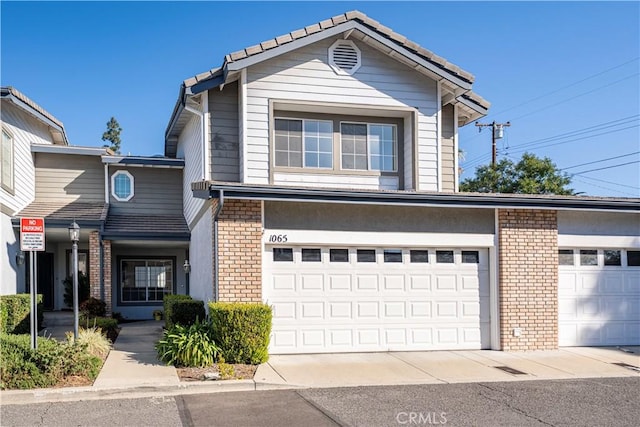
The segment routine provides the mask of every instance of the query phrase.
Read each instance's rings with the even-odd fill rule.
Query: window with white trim
[[[0,150],[0,177],[1,187],[8,192],[13,194],[15,189],[14,186],[14,139],[8,132],[2,129],[2,138]]]
[[[300,119],[291,119],[275,118],[275,167],[298,167],[331,169],[333,165],[333,123],[329,121]]]
[[[342,169],[349,170],[367,170],[387,172],[397,172],[397,130],[395,125],[368,123],[356,123],[342,122],[341,127],[341,137]]]
[[[165,295],[172,294],[173,290],[175,269],[173,259],[133,259],[122,259],[120,262],[120,301],[124,303],[161,303]]]
[[[129,201],[134,195],[134,177],[127,171],[121,170],[116,172],[112,175],[111,182],[111,189],[112,195],[116,200],[121,201]]]

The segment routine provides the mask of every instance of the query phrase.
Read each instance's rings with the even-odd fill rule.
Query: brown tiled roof
[[[404,36],[381,24],[377,21],[356,10],[345,13],[295,31],[274,38],[229,54],[225,56],[225,63],[230,63],[247,58],[311,35],[350,21],[356,21],[380,34],[401,47],[406,49],[429,62],[469,83],[473,83],[474,79],[473,75],[432,52],[409,40]],[[185,87],[190,87],[202,81],[220,75],[221,68],[214,68],[206,72],[199,74],[184,81]]]
[[[48,201],[36,200],[29,205],[16,215],[16,217],[41,217],[45,218],[45,225],[47,220],[58,221],[103,221],[106,217],[108,210],[108,205],[103,202],[86,202]]]
[[[65,128],[64,127],[63,123],[47,111],[25,95],[12,86],[9,86],[0,88],[2,96],[10,94],[14,96],[42,115],[61,128]]]

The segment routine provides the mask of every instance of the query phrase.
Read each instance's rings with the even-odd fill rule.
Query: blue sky
[[[1,84],[15,86],[65,123],[72,145],[99,146],[109,117],[115,116],[123,128],[122,153],[145,155],[163,153],[163,135],[183,79],[220,65],[226,54],[356,8],[476,76],[474,91],[493,103],[489,114],[482,122],[512,122],[498,146],[499,155],[519,159],[524,148],[540,156],[547,156],[567,172],[574,173],[573,188],[588,195],[640,196],[640,60],[640,4],[636,2],[191,2],[1,2]],[[460,131],[460,144],[466,155],[463,178],[472,176],[476,166],[490,161],[490,133],[469,125]]]

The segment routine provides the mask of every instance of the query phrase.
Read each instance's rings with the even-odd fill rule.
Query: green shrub
[[[92,380],[97,376],[102,362],[99,358],[87,353],[87,345],[72,344],[42,337],[38,337],[38,347],[36,351],[30,348],[31,342],[29,334],[0,334],[0,389],[21,389],[54,386],[67,375],[85,375]]]
[[[173,325],[171,321],[172,317],[173,305],[176,301],[192,300],[192,296],[186,295],[173,294],[171,295],[165,295],[163,301],[164,314],[165,322],[165,328],[170,330]]]
[[[170,329],[164,331],[162,339],[155,346],[159,359],[164,362],[175,366],[198,367],[204,367],[213,365],[217,357],[219,350],[214,341],[210,321],[198,321],[193,324],[188,326],[177,324]]]
[[[84,315],[90,317],[102,317],[106,315],[106,303],[96,298],[91,297],[79,304],[79,311]]]
[[[220,353],[228,363],[238,363],[259,364],[268,361],[268,348],[272,317],[271,307],[265,304],[232,303],[210,302],[209,307],[209,313],[212,323],[215,341],[220,349]]]
[[[170,325],[175,325],[180,324],[184,326],[188,326],[195,323],[198,319],[202,321],[206,318],[205,311],[204,302],[200,300],[177,300],[172,303],[171,317],[166,317],[165,322],[169,322]]]
[[[90,297],[90,285],[88,276],[79,271],[78,274],[78,304],[80,305]],[[73,307],[73,277],[69,276],[63,281],[64,287],[64,293],[63,300],[67,307]]]
[[[4,295],[0,296],[0,323],[0,332],[19,334],[26,334],[30,333],[30,294],[17,294],[15,295]],[[38,320],[37,318],[38,329],[42,325],[43,319],[43,298],[41,294],[37,294],[37,308]]]

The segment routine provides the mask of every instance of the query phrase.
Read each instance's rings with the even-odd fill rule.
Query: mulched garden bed
[[[186,382],[191,381],[203,381],[207,379],[203,376],[207,373],[217,373],[219,372],[217,364],[212,365],[214,366],[202,368],[193,368],[189,367],[183,368],[177,368],[177,371],[180,381]],[[253,379],[257,366],[255,365],[233,364],[234,371],[235,375],[231,378],[225,378],[220,380],[235,379]]]

